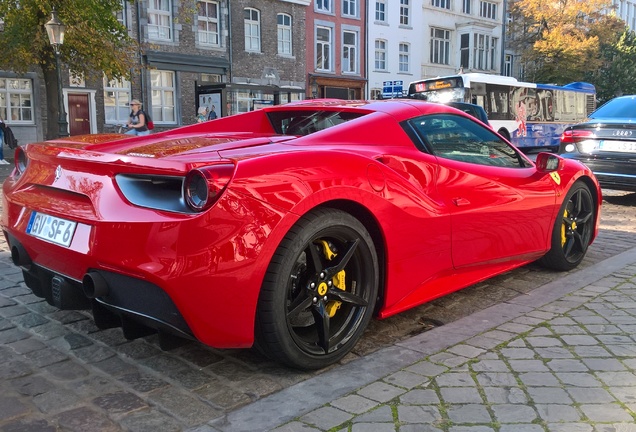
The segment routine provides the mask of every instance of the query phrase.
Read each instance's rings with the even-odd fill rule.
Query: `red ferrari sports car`
[[[4,184],[2,226],[14,263],[22,268],[25,282],[34,293],[61,309],[91,308],[98,327],[121,326],[127,339],[157,332],[164,348],[175,342],[175,334],[218,348],[257,347],[272,358],[299,369],[317,369],[336,362],[352,349],[373,317],[384,318],[535,260],[555,269],[568,270],[580,264],[598,231],[601,194],[595,175],[581,163],[543,152],[533,162],[483,123],[452,107],[412,100],[364,101],[319,100],[280,105],[141,137],[113,134],[79,136],[26,145],[16,150],[15,169]]]

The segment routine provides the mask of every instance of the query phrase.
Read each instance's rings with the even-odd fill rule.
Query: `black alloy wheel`
[[[296,368],[308,370],[322,368],[334,363],[350,352],[362,335],[372,317],[378,291],[379,272],[377,255],[370,235],[363,225],[351,215],[335,209],[318,209],[303,217],[290,231],[281,243],[270,264],[262,288],[257,312],[256,333],[257,345],[267,356]]]
[[[579,181],[574,184],[566,196],[557,216],[553,230],[550,251],[540,260],[541,264],[553,269],[566,271],[577,267],[586,255],[592,236],[595,224],[595,207],[594,200],[588,186]]]

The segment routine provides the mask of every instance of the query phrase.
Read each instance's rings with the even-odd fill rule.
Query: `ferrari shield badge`
[[[558,172],[551,172],[550,174],[552,178],[558,186],[559,185],[560,185],[561,180],[559,175]]]

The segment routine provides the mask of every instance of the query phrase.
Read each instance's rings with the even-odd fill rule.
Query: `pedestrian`
[[[4,143],[4,131],[6,126],[1,116],[0,119],[0,165],[6,165],[10,163],[4,159],[3,151]]]
[[[127,125],[129,129],[126,133],[132,135],[137,135],[141,136],[150,134],[150,131],[147,126],[147,117],[145,113],[142,109],[142,105],[140,101],[134,98],[130,103],[131,111]]]
[[[218,117],[216,112],[215,111],[215,105],[212,105],[208,115],[208,120],[212,120],[217,118]]]
[[[203,106],[200,106],[198,109],[197,122],[200,123],[205,121],[208,119],[207,116],[207,107]]]

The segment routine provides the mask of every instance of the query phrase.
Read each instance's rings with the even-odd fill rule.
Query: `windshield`
[[[618,97],[607,102],[590,115],[590,118],[623,118],[636,119],[636,96],[627,96],[625,97]]]

